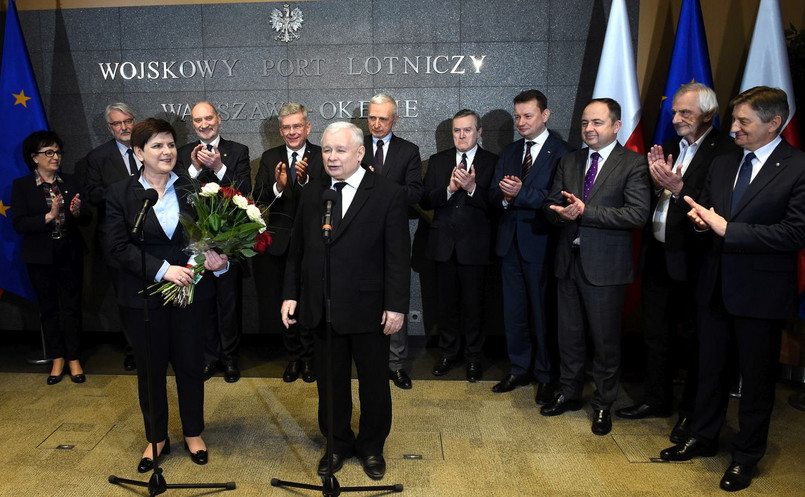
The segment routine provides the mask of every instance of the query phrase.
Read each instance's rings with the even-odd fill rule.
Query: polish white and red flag
[[[625,0],[613,0],[609,17],[593,93],[593,98],[609,97],[617,101],[621,107],[621,128],[618,134],[618,141],[626,148],[642,154],[646,152],[641,113],[641,108],[635,64],[635,57]]]

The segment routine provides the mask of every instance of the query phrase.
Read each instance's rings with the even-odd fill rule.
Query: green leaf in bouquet
[[[248,258],[254,257],[258,253],[252,249],[248,248],[244,248],[240,250],[240,253],[243,257]]]
[[[207,219],[207,223],[211,231],[216,233],[219,231],[221,224],[221,217],[217,214],[210,214]]]

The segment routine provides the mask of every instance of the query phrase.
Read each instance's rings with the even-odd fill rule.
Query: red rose
[[[253,247],[256,252],[260,253],[264,253],[267,248],[272,244],[272,238],[270,234],[266,231],[255,236],[254,240],[255,242]]]
[[[241,192],[240,192],[236,189],[232,187],[221,187],[219,191],[224,197],[232,199],[235,195],[241,195]]]

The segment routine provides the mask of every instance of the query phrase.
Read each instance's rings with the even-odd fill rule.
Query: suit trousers
[[[207,328],[208,334],[204,354],[204,362],[208,364],[220,360],[226,362],[237,361],[238,355],[238,349],[242,332],[242,278],[243,270],[240,263],[232,261],[228,271],[217,277],[208,273],[205,277],[211,278],[216,287],[216,304],[212,306],[213,315],[212,320],[213,325]]]
[[[458,264],[454,253],[450,260],[436,263],[437,273],[437,281],[440,303],[439,342],[443,357],[455,361],[459,356],[461,350],[462,334],[465,338],[464,358],[469,362],[481,362],[484,337],[481,327],[483,303],[483,285],[486,269],[486,265],[466,265]]]
[[[333,390],[333,452],[345,457],[354,455],[365,456],[382,454],[385,442],[390,432],[392,420],[391,394],[387,371],[387,352],[389,348],[389,337],[381,331],[357,334],[332,334],[332,348],[327,349],[326,332],[325,328],[317,328],[314,332],[314,343],[319,403],[318,416],[320,431],[326,438],[328,433],[326,400],[328,375],[332,374]],[[351,428],[352,408],[351,372],[353,360],[357,371],[360,407],[359,427],[357,437]],[[332,356],[332,373],[327,368],[327,353]]]
[[[695,300],[695,281],[675,281],[668,276],[664,244],[651,237],[643,243],[649,243],[642,280],[642,297],[644,324],[644,341],[646,348],[646,358],[643,403],[662,410],[670,410],[673,406],[673,378],[677,363],[674,359],[676,350],[680,352],[680,361],[686,372],[686,379],[679,408],[680,413],[687,416],[692,415],[695,402],[698,367],[698,338],[696,333],[695,310],[697,306]]]
[[[391,335],[389,348],[388,361],[388,369],[391,371],[395,371],[401,369],[405,369],[405,364],[408,357],[408,329],[407,316],[405,316],[401,329],[396,333]]]
[[[502,264],[504,325],[508,354],[511,364],[511,374],[516,376],[531,374],[537,381],[545,383],[554,381],[557,375],[555,358],[556,354],[555,334],[548,329],[545,304],[547,283],[550,270],[545,264],[525,261],[521,256],[516,239],[503,257]]]
[[[775,385],[781,340],[783,321],[741,317],[729,315],[720,303],[713,305],[701,305],[698,310],[700,335],[699,380],[692,431],[695,436],[716,444],[726,418],[731,381],[734,377],[731,359],[737,351],[739,369],[742,377],[742,392],[738,410],[739,430],[732,440],[732,457],[738,464],[756,464],[766,452],[769,427],[775,396]]]
[[[588,329],[593,351],[592,372],[596,390],[591,399],[593,409],[609,410],[616,399],[619,391],[620,361],[621,317],[627,285],[593,286],[585,277],[579,254],[575,252],[567,275],[559,279],[558,288],[559,326],[558,340],[561,363],[561,392],[567,399],[580,400],[583,392],[587,354],[587,338],[584,330]]]
[[[214,304],[212,299],[193,302],[185,308],[174,307],[169,305],[149,309],[151,345],[150,367],[152,378],[155,426],[150,425],[146,352],[146,338],[142,309],[128,308],[126,314],[129,320],[128,327],[131,334],[137,365],[139,402],[144,421],[146,436],[149,442],[165,440],[168,433],[168,409],[166,376],[168,364],[172,366],[175,377],[183,436],[188,437],[199,436],[204,430],[203,406],[204,402],[204,381],[202,373],[204,345],[207,333],[206,329],[211,326],[211,309]]]

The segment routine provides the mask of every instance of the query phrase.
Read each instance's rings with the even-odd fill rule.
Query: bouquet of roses
[[[222,187],[216,183],[207,183],[202,186],[201,190],[190,195],[189,200],[195,206],[196,220],[183,216],[180,219],[190,243],[184,250],[192,255],[187,267],[192,268],[195,276],[192,283],[183,287],[171,282],[157,283],[151,285],[152,295],[162,294],[166,303],[171,303],[176,306],[183,307],[193,302],[195,286],[204,275],[205,251],[213,249],[220,253],[225,254],[231,259],[245,259],[265,251],[272,242],[271,236],[266,230],[266,224],[261,211],[251,199],[232,187]]]

